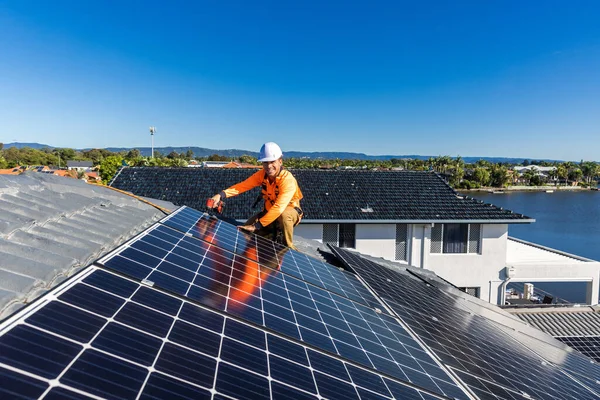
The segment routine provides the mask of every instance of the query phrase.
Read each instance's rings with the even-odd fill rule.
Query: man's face
[[[262,162],[262,164],[263,168],[266,173],[267,177],[272,178],[276,177],[279,172],[280,172],[282,165],[282,160],[281,158],[274,161],[266,162]]]

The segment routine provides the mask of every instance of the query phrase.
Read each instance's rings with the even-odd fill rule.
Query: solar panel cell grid
[[[234,226],[210,217],[190,208],[184,207],[164,219],[161,223],[209,243],[217,244],[221,248],[277,269],[284,273],[291,275],[349,298],[373,306],[378,306],[379,303],[354,276],[306,255],[260,237],[239,231]]]
[[[169,268],[182,269],[171,262],[160,262],[152,269],[145,266],[145,275],[136,277],[209,306],[299,340],[368,367],[377,369],[394,377],[414,382],[439,393],[447,393],[454,385],[451,380],[427,354],[421,351],[409,352],[409,348],[416,349],[420,347],[394,319],[376,312],[371,308],[271,268],[264,267],[251,260],[216,246],[216,240],[207,249],[202,247],[203,258],[196,267],[182,268],[187,271],[196,270],[187,280],[168,272],[162,265],[166,263]],[[147,236],[160,239],[165,234],[176,249],[178,241],[185,238],[184,234],[166,227],[150,231],[137,241],[130,243],[128,249],[135,248],[136,244]],[[108,267],[127,274],[131,269],[126,263],[138,263],[125,257],[120,252],[101,262]],[[403,344],[391,344],[400,340]],[[135,313],[144,313],[136,308]]]
[[[569,337],[557,337],[555,338],[577,350],[584,355],[596,361],[596,362],[600,362],[600,337],[596,336],[571,336]]]
[[[515,339],[516,333],[509,334],[495,323],[487,319],[453,306],[453,298],[440,290],[408,275],[397,272],[361,257],[347,250],[334,248],[335,252],[357,272],[379,294],[394,311],[442,361],[457,371],[461,371],[467,385],[482,397],[489,396],[504,399],[520,398],[526,394],[534,398],[553,399],[597,399],[597,395],[569,377],[564,370],[545,361],[522,343]],[[599,377],[595,368],[588,368],[586,373],[597,381]],[[518,368],[508,366],[498,360],[504,360],[518,364]],[[597,384],[589,386],[595,390],[599,389]],[[565,359],[569,356],[563,352]]]
[[[387,378],[383,380],[375,371],[359,368],[344,361],[232,318],[92,267],[89,273],[62,290],[58,297],[49,297],[36,311],[7,327],[0,339],[0,397],[5,398],[61,398],[86,399],[92,396],[115,399],[143,399],[253,398],[278,399],[301,398],[391,398],[398,389],[415,399],[430,399],[435,397]],[[102,292],[111,305],[120,304],[113,315],[97,314],[98,307],[89,301],[81,301],[81,294],[87,289]],[[127,310],[140,308],[153,314],[134,318]],[[79,310],[80,321],[71,320],[72,309]],[[158,328],[145,319],[162,318]],[[55,324],[45,323],[51,317],[62,322]]]

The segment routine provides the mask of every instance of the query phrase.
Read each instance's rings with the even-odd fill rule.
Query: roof
[[[17,165],[17,167],[5,169],[0,169],[0,175],[18,175],[23,171],[25,167],[18,167]]]
[[[71,168],[71,167],[80,168],[90,168],[93,166],[93,162],[89,161],[73,161],[69,160],[68,162],[67,160],[67,166]]]
[[[590,259],[564,252],[537,244],[511,237],[508,238],[507,245],[507,256],[506,261],[507,265],[523,265],[532,264],[555,265],[576,264],[594,262],[596,261]]]
[[[406,223],[433,222],[510,223],[529,223],[535,220],[523,215],[457,193],[441,178],[433,172],[407,171],[329,170],[291,170],[298,182],[304,197],[300,204],[304,212],[303,223],[354,222]],[[167,200],[177,204],[199,209],[205,209],[205,200],[221,190],[247,178],[256,171],[241,169],[201,169],[179,168],[130,167],[121,169],[110,185],[139,195]],[[251,191],[227,200],[224,213],[226,217],[243,220],[262,208],[262,203],[251,209],[259,193],[258,187]]]
[[[600,314],[598,306],[592,307],[589,306],[585,307],[574,307],[555,309],[514,309],[510,310],[514,315],[536,328],[546,333],[555,337],[584,336],[600,336]]]
[[[0,325],[1,378],[0,395],[64,398],[91,395],[104,398],[311,398],[456,398],[508,398],[596,399],[599,368],[560,343],[495,307],[458,291],[430,272],[386,265],[354,275],[286,250],[184,207],[166,217],[78,274]],[[78,196],[103,199],[109,209],[122,198],[103,188],[41,174],[14,177],[7,183],[0,179],[1,196],[21,191],[64,194],[60,200],[70,204]],[[103,213],[89,229],[115,223]],[[63,210],[64,219],[71,220],[81,215]],[[34,219],[37,209],[54,203],[29,206]],[[34,255],[42,251],[39,247],[30,249]]]
[[[556,169],[556,167],[552,166],[546,166],[530,165],[528,166],[517,166],[513,167],[514,170],[520,172],[526,170],[530,170],[534,169],[541,172],[547,172],[552,171]]]
[[[125,241],[164,215],[157,209],[126,195],[107,188],[87,184],[81,180],[67,179],[49,174],[27,172],[16,176],[0,176],[0,319],[26,304],[47,290],[88,264],[108,250]]]
[[[224,167],[222,168],[245,168],[256,169],[263,168],[259,165],[255,165],[246,163],[242,163],[234,161],[232,161],[222,166]]]

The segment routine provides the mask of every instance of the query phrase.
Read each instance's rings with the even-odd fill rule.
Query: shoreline
[[[512,186],[505,188],[500,188],[486,187],[470,189],[454,189],[458,192],[464,193],[475,192],[497,193],[516,192],[546,192],[571,191],[569,192],[578,191],[598,191],[598,188],[587,188],[576,186]]]

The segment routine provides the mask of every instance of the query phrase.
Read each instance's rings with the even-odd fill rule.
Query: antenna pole
[[[154,158],[154,134],[156,130],[157,129],[153,126],[150,126],[149,131],[150,129],[151,139],[151,158]]]

